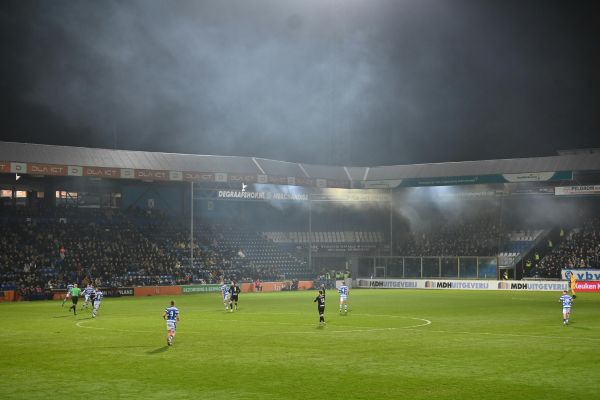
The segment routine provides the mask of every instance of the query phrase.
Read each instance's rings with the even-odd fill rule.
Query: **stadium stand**
[[[302,278],[309,276],[306,262],[280,249],[271,241],[265,239],[257,232],[212,224],[202,224],[202,229],[195,236],[193,265],[190,265],[190,253],[189,232],[181,228],[184,224],[177,219],[167,218],[159,213],[137,210],[126,212],[110,209],[58,208],[46,212],[20,209],[16,212],[2,215],[0,226],[0,269],[2,289],[20,289],[24,292],[40,292],[40,288],[63,287],[69,282],[94,279],[107,286],[164,285],[198,282],[209,283],[235,279],[242,281]]]
[[[302,253],[307,251],[309,244],[312,245],[312,250],[317,253],[328,252],[339,252],[358,253],[365,255],[372,253],[383,246],[385,242],[383,232],[363,231],[336,231],[316,232],[292,231],[290,232],[262,232],[264,238],[276,244],[281,248],[293,252]]]
[[[230,245],[238,248],[236,263],[247,266],[258,271],[257,277],[264,276],[266,271],[270,275],[276,274],[278,278],[292,278],[296,279],[309,277],[311,273],[308,269],[307,262],[296,255],[284,250],[258,232],[247,229],[234,228],[229,226],[224,228],[222,232],[222,240]]]
[[[329,243],[375,244],[383,242],[383,234],[380,232],[363,232],[345,231],[343,232],[338,231],[334,232],[263,232],[265,238],[276,243],[285,243],[306,244],[311,242],[320,244]]]
[[[543,234],[544,230],[538,230],[526,231],[521,230],[510,232],[508,236],[509,240],[503,247],[503,249],[498,255],[498,259],[499,265],[508,266],[512,267],[521,260],[522,256],[530,251],[537,241]]]
[[[561,269],[596,268],[600,268],[600,218],[596,217],[584,223],[581,227],[575,228],[568,233],[564,241],[541,259],[538,265],[533,265],[532,269],[527,274],[532,277],[559,278]]]
[[[120,286],[199,283],[214,283],[224,280],[253,281],[258,278],[264,280],[303,279],[316,277],[307,264],[307,244],[312,242],[315,255],[327,251],[355,251],[365,254],[388,243],[384,233],[376,231],[321,231],[309,233],[304,231],[257,231],[250,225],[221,224],[198,220],[195,234],[192,264],[187,221],[162,214],[155,210],[130,210],[57,207],[47,209],[5,208],[0,211],[0,289],[19,289],[25,298],[43,298],[48,289],[65,287],[68,282],[95,279],[108,286]],[[475,212],[467,218],[448,220],[440,219],[423,230],[398,232],[396,254],[403,256],[499,256],[501,265],[508,265],[526,254],[536,253],[542,259],[523,269],[525,277],[559,278],[561,268],[596,268],[600,266],[600,218],[595,218],[565,233],[560,229],[510,229],[493,215]],[[551,249],[545,244],[553,240],[555,246]]]
[[[3,279],[3,286],[34,287],[52,286],[65,287],[67,282],[76,281],[80,282],[88,278],[100,279],[104,285],[123,286],[157,284],[170,284],[183,280],[186,276],[184,271],[177,268],[178,264],[177,260],[160,246],[148,239],[134,222],[134,215],[127,215],[115,210],[81,209],[55,209],[52,213],[29,217],[23,216],[3,217],[0,227],[2,238],[0,242],[0,263]]]
[[[508,243],[509,239],[507,228],[492,216],[474,216],[467,220],[450,222],[446,221],[441,221],[428,229],[418,232],[409,232],[399,241],[396,253],[402,256],[496,256],[499,252],[498,250]]]

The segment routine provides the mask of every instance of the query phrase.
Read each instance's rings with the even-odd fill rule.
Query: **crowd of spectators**
[[[190,248],[189,232],[186,222],[164,216],[160,212],[143,210],[86,209],[56,208],[45,211],[18,208],[8,213],[6,209],[0,212],[0,289],[17,289],[25,299],[41,293],[47,293],[53,288],[65,288],[67,283],[93,281],[104,286],[138,286],[201,283],[216,283],[233,280],[250,282],[259,278],[263,280],[274,280],[283,278],[275,266],[247,263],[240,249],[228,243],[223,237],[223,226],[206,224],[199,227],[195,235],[193,249]]]
[[[434,225],[425,230],[408,233],[402,236],[398,243],[395,253],[402,256],[495,256],[503,245],[509,241],[508,230],[494,215],[485,215],[479,217],[453,221],[439,221]]]
[[[105,286],[138,286],[164,284],[216,283],[223,281],[249,282],[259,279],[267,281],[287,278],[276,265],[246,258],[239,243],[231,243],[232,227],[219,224],[201,224],[196,226],[193,249],[190,249],[188,222],[165,216],[154,210],[141,210],[89,209],[56,207],[48,210],[18,209],[0,212],[0,288],[25,288],[29,294],[47,290],[48,285],[62,289],[70,282],[80,282],[93,279]],[[430,256],[495,255],[499,246],[506,238],[506,231],[492,216],[441,222],[430,229],[408,234],[399,243],[396,254],[406,256]]]
[[[540,262],[529,271],[529,275],[533,277],[554,278],[560,278],[562,269],[593,268],[600,268],[600,217],[596,217],[584,223],[582,227],[574,229],[570,232],[560,245],[540,260]]]
[[[24,297],[38,297],[54,288],[64,288],[69,282],[81,282],[92,279],[105,286],[139,286],[165,284],[215,283],[226,281],[250,282],[260,279],[265,281],[287,279],[277,265],[258,262],[246,256],[250,251],[231,241],[232,227],[218,224],[201,223],[196,226],[193,250],[190,246],[188,221],[164,216],[160,212],[147,210],[75,209],[58,207],[49,210],[7,209],[0,210],[0,289],[18,289]],[[462,218],[440,219],[425,228],[397,235],[395,254],[401,256],[494,256],[509,240],[508,229],[493,215],[480,215]],[[600,268],[600,218],[594,218],[578,229],[571,230],[561,243],[527,271],[529,276],[559,278],[561,268]]]
[[[113,210],[79,210],[75,212],[65,208],[63,213],[56,215],[32,217],[13,216],[3,218],[0,228],[0,268],[3,287],[30,288],[45,287],[50,278],[57,287],[65,287],[68,282],[80,282],[86,278],[100,279],[104,285],[125,286],[140,284],[174,283],[185,278],[185,274],[177,268],[178,264],[175,258],[158,245],[144,236],[133,222],[133,218]]]

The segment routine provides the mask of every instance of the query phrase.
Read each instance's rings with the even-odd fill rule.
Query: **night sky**
[[[316,0],[108,1],[4,0],[0,2],[0,42],[2,46],[0,112],[1,140],[25,142],[182,153],[249,156],[316,164],[366,166],[556,155],[558,149],[600,147],[600,1]]]

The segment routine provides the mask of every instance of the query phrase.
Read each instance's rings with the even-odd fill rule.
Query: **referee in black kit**
[[[315,298],[314,302],[317,302],[318,310],[320,318],[319,321],[319,326],[321,326],[325,325],[324,315],[325,307],[325,297],[324,290],[319,290],[319,295]]]

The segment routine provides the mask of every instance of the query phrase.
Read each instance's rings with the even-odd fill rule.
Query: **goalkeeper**
[[[575,274],[572,270],[570,278],[570,285],[571,294],[573,298],[576,298],[576,286],[577,280],[575,276]]]

